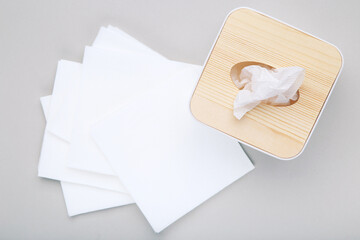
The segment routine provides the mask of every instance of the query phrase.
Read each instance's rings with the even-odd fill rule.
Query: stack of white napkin
[[[61,181],[64,196],[69,216],[133,203],[137,205],[153,228],[155,232],[159,232],[184,215],[254,168],[252,164],[236,141],[199,123],[192,117],[189,107],[190,99],[202,69],[200,66],[169,60],[117,28],[110,26],[101,28],[92,46],[86,47],[82,64],[63,60],[59,61],[52,95],[40,98],[47,121],[39,164],[39,176]]]

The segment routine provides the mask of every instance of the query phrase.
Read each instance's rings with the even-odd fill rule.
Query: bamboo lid
[[[301,153],[311,134],[342,67],[342,55],[336,47],[326,42],[263,14],[247,8],[240,8],[229,14],[211,51],[191,100],[191,110],[195,118],[209,126],[233,137],[241,142],[281,159],[291,159]],[[291,66],[299,66],[304,68],[306,72],[304,81],[299,90],[300,96],[297,102],[289,106],[273,106],[261,104],[246,114],[240,121],[233,116],[233,102],[238,91],[231,78],[230,73],[233,66],[242,62],[256,62],[271,66],[275,68]]]

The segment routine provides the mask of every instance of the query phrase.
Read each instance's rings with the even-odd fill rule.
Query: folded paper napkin
[[[238,81],[234,81],[235,84],[240,90],[237,95],[234,102],[233,114],[237,119],[241,119],[246,113],[256,107],[258,104],[263,103],[280,106],[283,105],[289,105],[292,101],[296,101],[299,97],[297,92],[303,81],[305,72],[303,68],[295,66],[293,67],[288,67],[273,69],[269,69],[256,65],[249,65],[251,66],[244,67],[241,72]]]
[[[187,105],[202,69],[201,66],[169,60],[119,29],[110,26],[106,28],[102,27],[92,46],[86,47],[82,63],[61,60],[58,64],[52,96],[41,98],[47,120],[39,164],[39,176],[61,181],[65,201],[69,216],[135,203],[143,213],[155,231],[159,232],[196,207],[253,169],[253,165],[237,142],[200,124],[192,116]]]

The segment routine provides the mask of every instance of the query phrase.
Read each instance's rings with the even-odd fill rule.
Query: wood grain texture
[[[284,159],[292,158],[301,152],[314,126],[342,66],[342,57],[337,48],[332,45],[276,20],[250,9],[240,8],[229,15],[213,48],[194,92],[191,102],[191,111],[198,120],[243,142],[268,153]],[[280,67],[295,66],[303,67],[306,71],[304,81],[300,89],[300,98],[295,104],[284,107],[279,107],[261,104],[245,115],[240,121],[233,116],[233,102],[238,91],[230,76],[230,70],[236,64],[244,61],[260,62],[276,68]]]

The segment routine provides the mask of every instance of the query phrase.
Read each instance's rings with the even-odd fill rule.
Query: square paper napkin
[[[248,172],[254,167],[237,142],[197,122],[192,116],[189,109],[190,98],[202,68],[198,66],[169,60],[150,48],[115,27],[101,28],[92,47],[86,47],[82,64],[62,60],[59,63],[51,102],[49,97],[42,99],[43,104],[48,104],[48,119],[39,166],[39,176],[50,178],[62,181],[62,187],[69,215],[73,215],[128,204],[135,201],[155,231],[159,232],[175,221]]]

